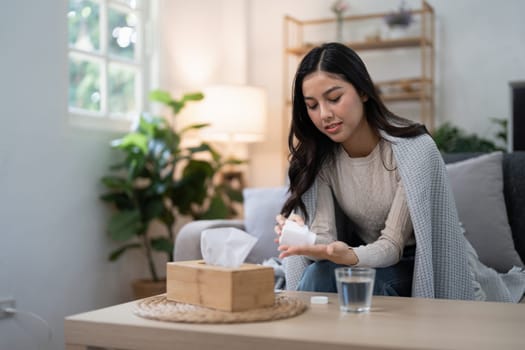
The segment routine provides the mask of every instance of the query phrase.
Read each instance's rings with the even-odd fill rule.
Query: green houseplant
[[[504,147],[498,147],[494,141],[480,137],[475,134],[470,134],[448,122],[443,123],[440,127],[435,130],[432,135],[439,150],[443,153],[479,152],[490,152],[498,150],[503,150],[507,140],[507,120],[494,118],[490,120],[497,125],[499,129],[494,137],[502,142]]]
[[[173,228],[178,216],[185,215],[195,219],[206,219],[230,217],[234,214],[233,203],[242,201],[242,194],[237,190],[217,180],[222,167],[227,164],[237,164],[242,162],[234,159],[223,160],[222,156],[208,144],[202,143],[195,147],[183,147],[181,142],[185,134],[191,130],[203,128],[208,124],[193,124],[177,132],[174,126],[175,118],[188,101],[200,101],[204,96],[200,93],[186,94],[177,100],[165,91],[157,90],[150,93],[150,99],[161,103],[172,109],[172,120],[143,114],[136,128],[119,139],[112,141],[111,146],[120,152],[123,159],[111,167],[111,174],[100,179],[108,190],[100,198],[116,208],[108,223],[108,233],[112,240],[121,243],[120,247],[110,253],[109,259],[113,261],[129,250],[140,249],[144,251],[152,281],[161,281],[161,277],[154,264],[154,254],[159,252],[167,255],[168,262],[172,260],[175,234]],[[149,230],[153,221],[160,222],[165,228],[167,233],[156,233]]]

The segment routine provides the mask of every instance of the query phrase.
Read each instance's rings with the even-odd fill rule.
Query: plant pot
[[[147,279],[140,279],[132,282],[132,287],[134,299],[139,299],[161,294],[166,293],[166,280],[164,279],[158,281],[154,281]]]

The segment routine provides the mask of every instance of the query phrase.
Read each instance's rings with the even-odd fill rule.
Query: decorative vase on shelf
[[[336,25],[336,41],[342,43],[343,41],[343,20],[342,16],[338,16],[337,18]]]
[[[333,4],[332,3],[331,10],[336,16],[336,41],[339,42],[343,42],[343,25],[344,19],[343,17],[344,13],[348,8],[348,6],[345,0],[336,0]]]

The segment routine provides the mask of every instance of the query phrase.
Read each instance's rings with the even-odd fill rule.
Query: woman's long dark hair
[[[321,46],[313,48],[301,61],[294,77],[292,103],[292,118],[291,127],[288,138],[288,144],[290,152],[290,164],[288,174],[290,184],[289,191],[290,195],[282,209],[283,215],[288,216],[295,208],[299,208],[305,215],[307,220],[308,214],[301,197],[312,185],[324,161],[333,157],[337,144],[317,129],[308,115],[302,89],[304,77],[314,72],[319,71],[335,74],[353,85],[358,94],[367,96],[368,100],[364,104],[364,113],[368,123],[376,131],[381,130],[394,137],[413,137],[428,133],[425,126],[400,117],[388,110],[380,98],[363,61],[351,48],[339,43],[326,43]]]

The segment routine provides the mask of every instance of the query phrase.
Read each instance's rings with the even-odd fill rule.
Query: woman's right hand
[[[286,221],[286,220],[290,220],[294,221],[303,227],[304,223],[304,219],[300,216],[296,214],[292,214],[287,218],[285,217],[281,214],[280,214],[276,216],[276,224],[274,228],[275,233],[277,234],[277,238],[274,239],[274,242],[279,243],[280,236],[282,233],[282,229]]]
[[[335,241],[328,244],[305,245],[299,246],[294,246],[280,245],[278,249],[281,252],[278,258],[282,259],[294,255],[301,255],[311,257],[320,260],[328,260],[340,265],[353,265],[358,264],[359,260],[353,249],[345,243],[341,241]]]

